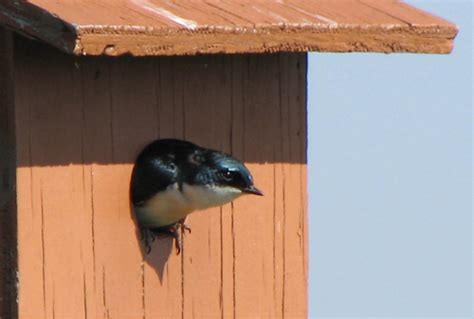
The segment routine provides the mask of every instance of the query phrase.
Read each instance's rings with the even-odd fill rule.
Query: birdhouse
[[[400,2],[363,0],[325,1],[165,1],[161,0],[73,1],[20,0],[0,3],[0,130],[1,164],[0,229],[0,318],[230,318],[307,318],[308,243],[307,202],[307,119],[306,115],[307,71],[307,51],[449,53],[457,31],[454,25]],[[129,198],[130,176],[135,157],[145,145],[158,138],[179,138],[230,154],[245,163],[265,197],[244,196],[229,204],[194,213],[187,219],[193,233],[184,235],[184,249],[176,256],[170,238],[156,238],[149,254],[143,252]]]

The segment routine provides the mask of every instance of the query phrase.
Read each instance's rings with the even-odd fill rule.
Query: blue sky
[[[443,17],[457,24],[460,29],[452,55],[400,54],[341,54],[309,53],[308,115],[309,135],[309,179],[310,265],[309,300],[310,316],[316,318],[337,317],[360,318],[377,317],[450,318],[454,316],[470,318],[472,314],[472,134],[472,2],[467,1],[408,1],[413,5]]]

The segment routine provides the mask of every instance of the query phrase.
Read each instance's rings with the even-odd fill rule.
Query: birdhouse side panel
[[[234,55],[152,58],[96,58],[67,56],[51,48],[18,38],[15,49],[15,112],[16,116],[19,292],[19,318],[66,318],[213,317],[306,317],[307,258],[306,193],[306,54]],[[130,173],[136,156],[145,145],[156,138],[179,138],[228,153],[243,161],[252,172],[256,185],[265,192],[263,197],[244,196],[229,204],[192,213],[187,221],[193,233],[184,235],[183,252],[177,256],[171,238],[156,238],[148,255],[143,249],[129,200]]]

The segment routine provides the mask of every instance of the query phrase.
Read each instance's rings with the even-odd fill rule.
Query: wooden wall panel
[[[17,152],[19,280],[19,318],[154,318],[307,317],[306,155],[306,55],[297,53],[265,55],[207,56],[171,58],[82,58],[66,56],[50,48],[18,38],[15,57]],[[184,235],[184,252],[177,257],[170,239],[156,239],[148,256],[139,246],[139,238],[129,203],[128,190],[133,162],[140,149],[153,139],[165,137],[184,138],[206,146],[226,151],[245,161],[254,175],[257,185],[265,193],[264,197],[245,196],[228,205],[192,214],[188,221],[193,233]]]

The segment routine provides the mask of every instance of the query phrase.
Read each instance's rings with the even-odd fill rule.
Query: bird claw
[[[191,233],[191,228],[185,224],[185,219],[182,219],[177,222],[169,226],[160,228],[156,230],[142,230],[142,238],[148,255],[151,251],[151,247],[150,243],[155,240],[155,234],[163,234],[172,236],[174,238],[177,255],[179,255],[183,249],[183,241],[182,239],[186,232]]]
[[[150,230],[146,229],[142,229],[140,230],[141,236],[141,240],[143,241],[147,256],[151,251],[151,243],[155,240],[155,236]]]
[[[186,224],[185,223],[185,219],[182,219],[178,222],[179,224],[182,232],[184,235],[187,230],[190,235],[191,233],[192,232],[190,227]]]
[[[176,227],[176,229],[172,234],[175,240],[176,254],[179,255],[183,249],[182,236],[181,232],[178,232]]]
[[[176,223],[169,228],[170,232],[170,234],[174,237],[176,250],[177,255],[179,255],[183,249],[183,241],[182,239],[186,232],[187,230],[190,234],[191,232],[191,228],[187,225],[185,223],[185,219],[182,219]]]

